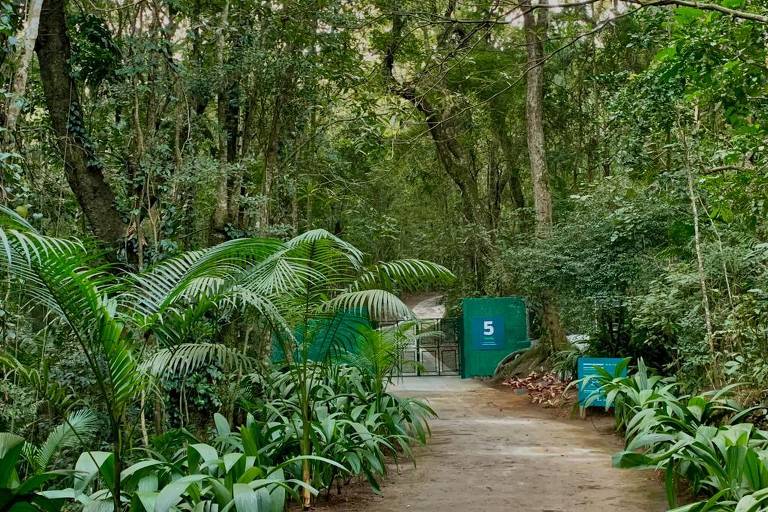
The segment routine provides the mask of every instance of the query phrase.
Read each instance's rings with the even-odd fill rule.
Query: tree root
[[[537,345],[524,352],[518,357],[502,366],[497,372],[493,380],[499,382],[512,377],[524,377],[535,371],[540,372],[545,372],[550,369],[549,358],[550,353],[541,345]]]

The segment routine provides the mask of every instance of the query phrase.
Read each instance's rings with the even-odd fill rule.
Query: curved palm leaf
[[[138,312],[142,318],[144,325],[149,325],[158,320],[165,310],[174,305],[178,300],[190,297],[190,293],[196,294],[217,293],[224,282],[231,282],[242,273],[244,268],[248,265],[265,259],[283,247],[279,241],[271,239],[252,238],[232,240],[201,251],[193,251],[160,263],[148,271],[130,278],[132,288],[126,292],[126,306]]]
[[[396,289],[403,291],[413,291],[432,286],[443,286],[451,283],[455,278],[454,274],[444,266],[424,260],[412,259],[402,259],[389,262],[381,262],[365,271],[349,286],[349,290],[362,290],[377,288],[392,291]]]
[[[374,289],[370,290],[352,291],[342,293],[327,302],[325,308],[336,310],[364,310],[368,312],[369,316],[372,320],[394,320],[409,319],[414,317],[413,312],[394,294],[385,290]]]
[[[28,303],[29,307],[42,306],[58,315],[74,334],[85,354],[89,365],[115,418],[121,415],[128,397],[136,390],[135,366],[129,342],[123,338],[123,325],[116,320],[116,302],[111,298],[122,286],[104,265],[89,266],[94,260],[82,248],[81,244],[41,236],[28,225],[24,225],[4,208],[0,214],[5,221],[0,226],[11,223],[31,230],[27,232],[7,231],[0,227],[0,238],[6,242],[5,251],[0,252],[0,268],[6,267],[13,276],[18,277],[19,292],[31,299]],[[103,373],[101,361],[105,362],[109,372]]]
[[[33,389],[42,397],[61,408],[66,409],[71,405],[74,399],[70,390],[51,379],[48,373],[44,368],[40,370],[26,366],[11,355],[6,353],[0,353],[0,366],[17,375],[22,382]]]
[[[214,363],[228,369],[242,369],[246,370],[253,366],[254,362],[251,358],[222,344],[216,343],[186,343],[175,347],[162,349],[151,356],[141,365],[142,369],[153,376],[162,378],[172,374],[184,377],[199,368]]]
[[[322,260],[318,257],[323,251],[328,255],[339,254],[340,251],[354,268],[360,268],[363,260],[363,253],[351,244],[323,229],[315,229],[303,233],[286,242],[285,246],[292,250],[294,255],[311,256],[307,253],[315,252],[314,257],[306,259],[317,260]]]
[[[87,409],[82,409],[70,414],[65,422],[54,428],[49,434],[43,444],[34,450],[32,460],[35,470],[39,472],[48,469],[53,459],[61,450],[78,446],[93,439],[98,432],[99,424],[97,417],[93,412]]]

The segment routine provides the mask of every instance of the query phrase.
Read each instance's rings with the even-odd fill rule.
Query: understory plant
[[[23,478],[19,473],[25,442],[22,437],[8,432],[0,432],[0,511],[6,512],[20,512],[35,511],[56,512],[60,510],[64,504],[64,500],[45,495],[44,489],[52,481],[61,478],[65,473],[56,471],[38,472]]]
[[[378,492],[380,477],[386,474],[386,457],[392,457],[396,462],[402,457],[412,459],[411,446],[418,443],[425,443],[429,435],[428,419],[436,414],[426,403],[416,399],[400,398],[387,392],[357,367],[343,364],[329,366],[317,364],[312,366],[312,386],[309,390],[312,407],[309,429],[313,453],[343,464],[347,471],[339,471],[339,467],[320,464],[307,459],[311,466],[312,486],[330,491],[335,484],[337,488],[357,476],[363,476]],[[274,451],[284,457],[290,457],[300,453],[305,428],[299,398],[294,391],[295,383],[290,374],[276,371],[266,378],[256,375],[252,376],[259,397],[251,406],[251,413],[255,419],[251,431],[255,439],[274,443]]]
[[[743,408],[731,397],[736,385],[692,395],[682,394],[676,379],[652,374],[640,359],[633,374],[625,377],[619,376],[627,364],[626,359],[613,376],[603,370],[598,377],[601,386],[584,402],[586,407],[600,396],[605,396],[607,408],[614,407],[618,429],[624,432],[627,448],[613,457],[614,466],[624,468],[651,468],[664,472],[667,497],[671,508],[678,512],[726,511],[750,512],[764,510],[768,503],[768,433],[743,420],[762,407]],[[680,481],[685,481],[699,501],[677,507]]]
[[[217,414],[215,418],[216,430],[209,443],[193,440],[180,447],[169,457],[155,456],[140,459],[121,472],[122,488],[121,502],[124,509],[139,512],[167,512],[181,510],[235,510],[239,512],[280,512],[285,509],[287,496],[299,497],[297,490],[307,486],[301,480],[288,476],[286,470],[301,461],[301,457],[294,457],[277,463],[269,452],[269,445],[261,446],[253,437],[254,421],[251,416],[239,430],[232,430],[224,417]],[[79,502],[87,509],[98,509],[109,497],[114,456],[111,452],[84,452],[77,461],[72,487],[54,492],[56,496],[69,498]],[[346,470],[341,464],[326,458],[309,456],[312,460],[335,467],[342,472]],[[310,486],[309,490],[313,495],[318,492]]]
[[[378,408],[362,417],[356,408],[339,425],[344,431],[333,440],[322,440],[315,425],[336,421],[328,405],[337,393],[320,393],[317,386],[339,369],[329,356],[344,353],[352,343],[381,341],[368,322],[412,317],[411,311],[398,297],[398,293],[450,282],[454,277],[445,267],[421,260],[402,260],[366,265],[361,251],[325,230],[313,230],[286,241],[262,238],[234,239],[204,250],[184,253],[136,274],[105,263],[82,242],[44,236],[15,212],[0,205],[0,269],[7,278],[3,283],[27,309],[40,308],[77,342],[95,386],[109,429],[110,453],[88,451],[92,475],[99,475],[102,485],[95,496],[74,485],[68,499],[87,497],[97,504],[110,499],[115,512],[125,506],[124,478],[129,459],[128,450],[140,433],[145,447],[149,441],[145,409],[153,394],[164,388],[157,383],[170,375],[182,377],[211,364],[240,377],[252,370],[267,376],[271,371],[261,358],[248,351],[248,343],[240,347],[214,340],[201,340],[195,337],[196,328],[206,322],[211,325],[245,312],[257,316],[287,356],[280,379],[291,382],[286,409],[272,419],[290,424],[299,448],[273,459],[273,468],[288,462],[301,465],[300,488],[304,507],[311,505],[313,481],[328,487],[335,477],[319,475],[313,466],[322,452],[347,461],[374,482],[384,471],[383,456],[408,449],[402,432],[386,432],[380,425],[384,420],[399,426],[402,419],[423,439],[422,407],[406,407],[394,397],[386,397],[380,383],[381,368],[361,365],[360,379],[368,381],[366,389]],[[0,364],[22,376],[34,376],[37,371],[4,354]],[[349,312],[362,319],[357,322],[337,321]],[[314,357],[312,350],[319,343],[326,348],[322,357]],[[347,454],[365,445],[357,459]],[[366,345],[358,345],[359,354],[366,356]],[[344,443],[351,447],[345,451],[334,448]],[[82,449],[89,443],[79,438]],[[375,353],[387,344],[378,343]]]

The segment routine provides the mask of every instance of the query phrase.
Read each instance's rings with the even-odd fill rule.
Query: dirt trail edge
[[[395,388],[401,396],[417,396],[427,399],[441,417],[431,423],[433,436],[429,444],[416,450],[416,465],[393,466],[382,488],[382,496],[377,496],[361,485],[346,489],[342,496],[332,496],[330,503],[325,503],[325,496],[320,497],[317,510],[340,511],[392,512],[405,510],[430,512],[502,511],[575,512],[620,510],[624,512],[650,512],[667,510],[662,486],[653,473],[611,468],[611,455],[621,448],[620,440],[611,433],[612,420],[603,417],[596,420],[558,419],[552,411],[543,410],[529,404],[526,398],[511,391],[495,389],[474,381],[465,381],[451,377],[420,377],[407,379]]]

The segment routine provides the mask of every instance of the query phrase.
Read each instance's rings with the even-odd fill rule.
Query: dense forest
[[[516,368],[574,360],[566,334],[589,335],[589,354],[636,358],[676,380],[681,393],[741,383],[758,402],[768,382],[768,137],[768,5],[762,0],[573,0],[568,2],[493,0],[0,0],[0,71],[4,96],[0,127],[0,429],[26,438],[24,475],[48,475],[59,450],[72,462],[85,448],[107,450],[78,460],[86,473],[64,497],[95,507],[171,510],[184,498],[191,508],[205,500],[190,490],[202,477],[222,482],[207,489],[222,505],[250,511],[244,500],[257,499],[265,510],[282,510],[286,492],[310,506],[311,494],[342,484],[348,469],[378,485],[386,458],[426,439],[427,405],[395,397],[380,385],[410,331],[339,327],[339,315],[362,308],[379,321],[409,313],[397,296],[417,290],[439,290],[455,315],[461,297],[519,295],[529,303],[532,336],[542,341]],[[332,335],[366,344],[347,366],[315,365],[301,339]],[[199,442],[185,454],[186,487],[173,486],[169,473],[155,474],[152,495],[145,476],[194,435]],[[285,342],[286,367],[264,370],[275,341]],[[216,451],[232,456],[216,473],[203,467]],[[151,458],[140,461],[128,452],[141,445]],[[8,477],[0,448],[0,489]],[[236,481],[255,483],[239,495]]]

